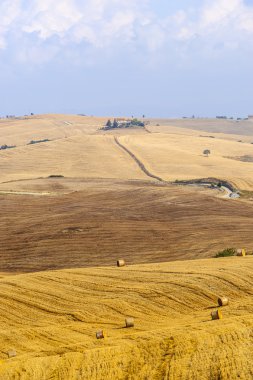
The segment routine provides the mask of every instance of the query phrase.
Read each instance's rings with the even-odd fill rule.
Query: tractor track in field
[[[114,136],[115,143],[129,155],[137,164],[142,171],[149,177],[157,180],[160,182],[165,182],[163,179],[151,173],[145,166],[136,156],[133,152],[129,150],[126,146],[121,143],[118,138]]]

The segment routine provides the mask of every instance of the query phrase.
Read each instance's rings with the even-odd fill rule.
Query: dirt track
[[[149,177],[157,180],[161,182],[163,182],[163,179],[153,174],[149,171],[147,169],[143,163],[137,158],[137,156],[124,145],[121,143],[117,137],[114,137],[114,139],[117,145],[130,155],[130,156],[137,164],[142,171]]]

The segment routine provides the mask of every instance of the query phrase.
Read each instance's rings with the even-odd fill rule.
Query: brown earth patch
[[[190,189],[184,187],[143,182],[119,181],[112,181],[105,182],[87,183],[87,188],[81,191],[54,197],[37,197],[14,195],[1,195],[0,236],[1,234],[0,261],[1,272],[12,273],[28,272],[52,269],[114,265],[119,258],[125,259],[128,264],[144,263],[212,257],[216,252],[229,246],[244,247],[250,250],[253,245],[253,204],[219,199],[213,196],[215,190],[206,194],[206,190]]]

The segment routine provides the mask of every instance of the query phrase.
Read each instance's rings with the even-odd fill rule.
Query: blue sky
[[[99,115],[140,115],[170,117],[187,115],[210,116],[221,114],[243,116],[253,112],[253,99],[252,95],[253,81],[252,69],[253,65],[253,0],[177,0],[60,0],[1,0],[0,8],[0,115],[13,114],[20,115],[30,113],[79,113]]]

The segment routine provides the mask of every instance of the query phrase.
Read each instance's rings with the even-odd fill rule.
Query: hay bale
[[[217,311],[213,311],[211,314],[211,316],[212,320],[215,320],[222,319],[222,314],[220,310],[215,310]]]
[[[118,267],[122,267],[126,265],[125,260],[122,259],[117,261],[117,265]]]
[[[104,333],[104,332],[105,331],[101,330],[97,332],[96,333],[96,338],[99,339],[104,339],[105,338]]]
[[[14,350],[9,350],[7,353],[8,357],[11,358],[18,356],[17,355],[16,351]]]
[[[134,327],[134,318],[126,318],[125,321],[126,328],[129,328]]]
[[[220,307],[223,306],[227,306],[229,302],[229,299],[227,297],[223,296],[224,297],[219,297],[218,299],[218,303]]]
[[[244,257],[246,256],[246,250],[244,249],[237,249],[237,256]]]

